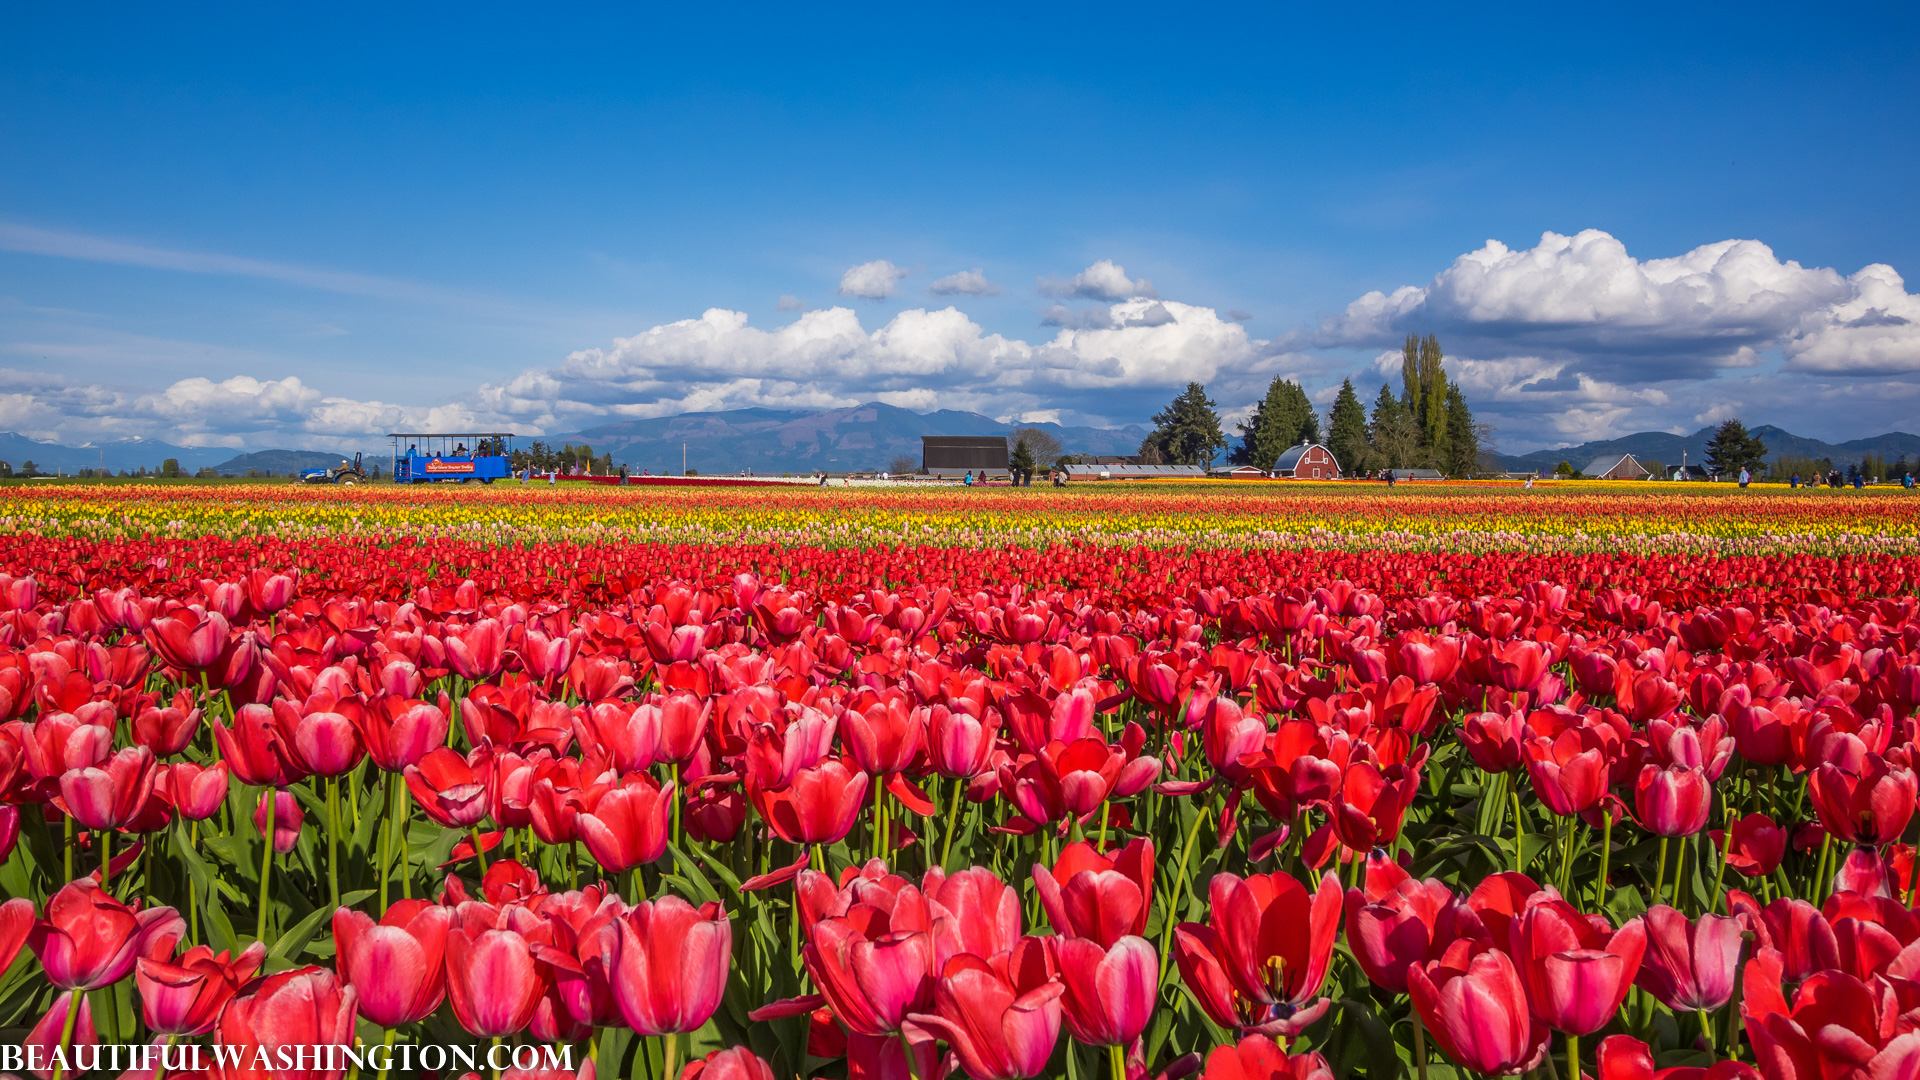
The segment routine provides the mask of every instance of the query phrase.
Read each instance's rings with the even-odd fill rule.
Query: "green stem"
[[[339,830],[338,809],[338,797],[339,777],[327,777],[326,805],[328,822],[328,876],[330,905],[337,910],[340,905],[339,897],[337,839]]]
[[[267,941],[269,926],[269,901],[277,806],[277,787],[270,785],[265,788],[267,803],[260,874],[260,886],[257,937],[263,943]]]
[[[1695,1009],[1696,1016],[1709,1053],[1713,1052],[1715,1044],[1715,1038],[1713,1029],[1705,1009]]]
[[[1720,853],[1721,855],[1716,873],[1712,910],[1719,910],[1724,894],[1724,882],[1733,834],[1733,821],[1731,812],[1729,811],[1723,837],[1723,845]]]
[[[1656,881],[1652,896],[1652,904],[1658,904],[1664,887],[1669,837],[1661,836],[1659,841],[1657,858]]]
[[[386,811],[380,824],[380,837],[378,853],[379,879],[378,895],[380,911],[385,912],[388,907],[391,866],[392,831],[394,822],[393,773],[388,773],[386,783]]]
[[[165,1052],[163,1048],[159,1064],[155,1070],[153,1080],[165,1080],[166,1073],[165,1058]],[[170,1049],[176,1045],[179,1036],[171,1033],[167,1038],[165,1049]]]
[[[1569,1076],[1574,1080],[1581,1080],[1582,1076],[1578,1052],[1578,1035],[1568,1034],[1566,1038],[1566,1058]]]
[[[959,817],[966,803],[965,795],[967,784],[966,779],[956,779],[954,791],[947,815],[947,825],[940,863],[943,871],[948,864]],[[818,868],[824,873],[824,868]]]
[[[491,1040],[491,1047],[498,1048],[502,1043],[502,1036],[494,1036]],[[492,1070],[493,1080],[500,1080],[502,1070],[495,1066]]]
[[[682,837],[682,805],[684,799],[682,774],[683,770],[683,763],[674,762],[674,797],[672,807],[672,833],[673,843],[676,849],[684,850],[684,843]]]
[[[910,1080],[920,1080],[911,1045],[904,1029],[902,1028],[895,1031],[900,1043]]]
[[[1514,825],[1513,838],[1513,870],[1517,873],[1524,873],[1524,861],[1522,847],[1522,806],[1517,784],[1510,789]]]
[[[396,1029],[390,1028],[386,1030],[383,1044],[388,1048],[388,1054],[384,1056],[385,1060],[391,1061],[391,1048],[394,1042],[396,1035]],[[379,1080],[385,1080],[390,1070],[382,1069],[379,1074]]]
[[[65,841],[62,854],[63,862],[63,877],[65,882],[70,882],[74,880],[74,853],[76,845],[76,831],[74,819],[69,815],[64,818],[64,833]]]
[[[1603,806],[1603,835],[1601,848],[1599,876],[1597,880],[1597,894],[1596,911],[1604,916],[1608,898],[1608,876],[1610,857],[1612,817],[1610,812]]]
[[[873,778],[874,802],[872,857],[876,859],[882,858],[884,840],[883,835],[885,831],[884,810],[885,787],[878,777]]]
[[[60,1046],[59,1060],[55,1065],[52,1080],[62,1080],[64,1069],[62,1063],[66,1061],[71,1048],[72,1040],[78,1015],[82,1002],[82,991],[71,989],[68,993],[68,1010],[64,1020]]]
[[[1414,1040],[1414,1051],[1417,1068],[1417,1073],[1419,1080],[1427,1080],[1427,1055],[1424,1025],[1417,1008],[1410,1011],[1413,1026]]]
[[[100,863],[102,879],[102,890],[111,896],[112,892],[111,883],[112,829],[101,829],[95,831],[100,839],[101,858]]]
[[[663,1063],[662,1080],[675,1080],[674,1068],[677,1062],[679,1037],[676,1032],[661,1036],[662,1045]],[[904,1033],[902,1039],[904,1044]]]
[[[1199,830],[1207,815],[1207,808],[1197,809],[1195,820],[1189,830],[1174,879],[1179,883],[1176,896],[1167,911],[1163,928],[1160,956],[1170,956],[1173,929],[1185,905],[1186,893],[1191,886],[1185,872]]]
[[[1111,1080],[1127,1080],[1127,1074],[1124,1049],[1120,1044],[1116,1043],[1109,1046],[1109,1053]]]
[[[479,831],[477,825],[469,829],[469,835],[474,848],[475,855],[480,872],[484,877],[487,867],[486,859]]]

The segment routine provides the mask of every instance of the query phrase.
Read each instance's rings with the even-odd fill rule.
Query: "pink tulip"
[[[89,877],[70,882],[50,899],[44,917],[35,924],[26,941],[39,959],[48,981],[65,989],[94,990],[124,979],[139,958],[163,959],[172,955],[175,943],[185,934],[186,924],[172,907],[141,908],[122,903],[103,890],[95,878]]]
[[[219,762],[204,768],[190,762],[180,762],[160,769],[156,781],[156,788],[183,818],[193,821],[207,820],[217,812],[228,796],[230,788],[229,774],[225,762]]]
[[[156,764],[152,751],[142,746],[124,749],[116,753],[101,766],[72,769],[62,774],[59,780],[62,798],[68,812],[82,825],[90,829],[114,829],[126,824],[140,812],[153,790]]]
[[[1038,1075],[1045,1067],[1058,1040],[1063,986],[1050,975],[1046,949],[1038,939],[1029,938],[1009,952],[987,960],[967,953],[949,960],[935,985],[933,1014],[913,1013],[909,1019],[948,1042],[973,1080],[1015,1080]]]
[[[1690,925],[1685,915],[1667,905],[1656,905],[1644,914],[1647,946],[1636,984],[1674,1011],[1717,1010],[1730,1000],[1741,949],[1742,920],[1708,913]]]
[[[288,854],[297,846],[299,835],[304,824],[304,811],[296,796],[291,791],[279,790],[274,794],[273,846],[277,854]],[[256,832],[264,832],[267,826],[268,792],[262,791],[252,818]]]
[[[1442,958],[1411,969],[1406,976],[1412,1005],[1442,1051],[1461,1067],[1486,1075],[1510,1075],[1538,1068],[1549,1050],[1550,1036],[1545,1026],[1531,1015],[1521,978],[1508,956],[1484,941],[1461,939],[1448,948]]]
[[[718,1007],[724,991],[731,953],[731,925],[718,904],[707,904],[697,908],[670,894],[656,901],[637,903],[600,930],[601,957],[615,1000],[630,1027],[643,1036],[693,1031],[704,1025]]]
[[[512,1036],[527,1027],[548,988],[534,959],[528,940],[521,934],[508,929],[477,929],[453,926],[446,939],[446,990],[456,1018],[465,1031],[482,1038]]]
[[[135,982],[142,1004],[143,1020],[155,1035],[199,1037],[212,1029],[222,1007],[254,976],[266,959],[265,944],[256,942],[235,958],[225,951],[216,954],[206,945],[195,946],[171,962],[142,957],[136,961]]]
[[[1107,949],[1085,938],[1055,937],[1043,939],[1053,947],[1055,964],[1064,990],[1059,1003],[1073,1039],[1091,1046],[1127,1046],[1145,1030],[1157,998],[1159,959],[1156,947],[1140,937],[1124,936]]]
[[[1551,1028],[1574,1035],[1589,1034],[1612,1021],[1639,971],[1647,942],[1646,924],[1640,919],[1630,920],[1617,931],[1601,928],[1564,901],[1537,894],[1509,925],[1510,947],[1516,967],[1526,987],[1528,1003],[1535,1016]]]
[[[378,924],[365,914],[344,907],[337,909],[333,917],[337,969],[343,980],[355,990],[361,1015],[378,1026],[389,1029],[424,1020],[445,998],[445,958],[447,938],[453,919],[452,909],[415,900],[397,902],[384,913]]]

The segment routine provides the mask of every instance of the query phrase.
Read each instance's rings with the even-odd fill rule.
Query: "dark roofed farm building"
[[[1300,445],[1293,447],[1282,453],[1275,463],[1273,474],[1276,478],[1309,479],[1338,479],[1342,472],[1337,460],[1328,448],[1321,444],[1304,442]]]
[[[923,471],[932,475],[997,472],[1004,473],[1009,470],[1009,449],[1007,436],[923,436]]]

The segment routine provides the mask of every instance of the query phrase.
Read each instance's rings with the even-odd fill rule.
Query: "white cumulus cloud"
[[[888,260],[882,259],[857,265],[848,269],[843,275],[839,285],[839,294],[851,297],[879,300],[891,297],[900,281],[911,272],[896,266]]]
[[[1159,296],[1151,282],[1144,278],[1130,280],[1123,267],[1111,260],[1102,259],[1069,279],[1039,278],[1038,289],[1044,295],[1110,301]]]

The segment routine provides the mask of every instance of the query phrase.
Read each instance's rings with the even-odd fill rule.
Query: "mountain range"
[[[1705,464],[1707,448],[1717,429],[1711,425],[1686,436],[1662,432],[1640,432],[1614,439],[1594,441],[1567,448],[1537,451],[1519,456],[1495,455],[1503,467],[1515,471],[1551,470],[1562,460],[1581,470],[1599,458],[1630,454],[1640,461],[1656,460],[1668,466],[1686,464]],[[1762,425],[1748,430],[1766,446],[1766,460],[1771,463],[1783,455],[1830,459],[1839,467],[1870,454],[1888,458],[1920,456],[1920,436],[1897,431],[1840,443],[1830,443],[1793,434],[1773,425]]]
[[[922,414],[876,401],[849,408],[818,410],[743,409],[618,422],[540,440],[556,447],[568,442],[588,444],[596,454],[611,453],[615,463],[656,473],[681,471],[683,446],[686,466],[701,473],[731,473],[746,469],[764,473],[885,469],[897,457],[911,458],[918,468],[922,435],[990,436],[1008,434],[1017,427],[1036,427],[1052,433],[1065,451],[1106,455],[1134,454],[1150,429],[1137,425],[1116,429],[1064,426],[1051,423],[1009,424],[972,412],[945,410]]]
[[[921,413],[877,402],[846,408],[813,411],[755,408],[623,421],[539,439],[549,445],[584,444],[637,472],[678,473],[684,464],[699,473],[769,473],[885,469],[897,457],[920,461],[922,435],[1001,435],[1026,425],[1047,430],[1069,454],[1124,455],[1135,453],[1149,429],[1138,424],[1116,429],[1066,426],[1051,423],[1009,424],[977,413],[951,410]],[[0,431],[0,459],[20,470],[29,459],[44,473],[105,467],[111,470],[157,469],[165,458],[175,458],[188,474],[208,465],[224,475],[243,475],[249,468],[282,476],[300,469],[337,465],[341,453],[277,448],[236,454],[234,448],[181,446],[139,437],[77,448]],[[1522,455],[1495,455],[1503,469],[1550,470],[1563,460],[1580,469],[1598,458],[1621,454],[1672,465],[1703,462],[1715,428],[1706,427],[1689,435],[1650,431]],[[1784,454],[1849,462],[1867,455],[1920,458],[1920,436],[1898,431],[1834,444],[1800,436],[1769,424],[1749,429],[1766,444],[1769,462]],[[385,454],[385,447],[368,453],[374,460]],[[524,436],[515,443],[523,447],[535,440]]]

